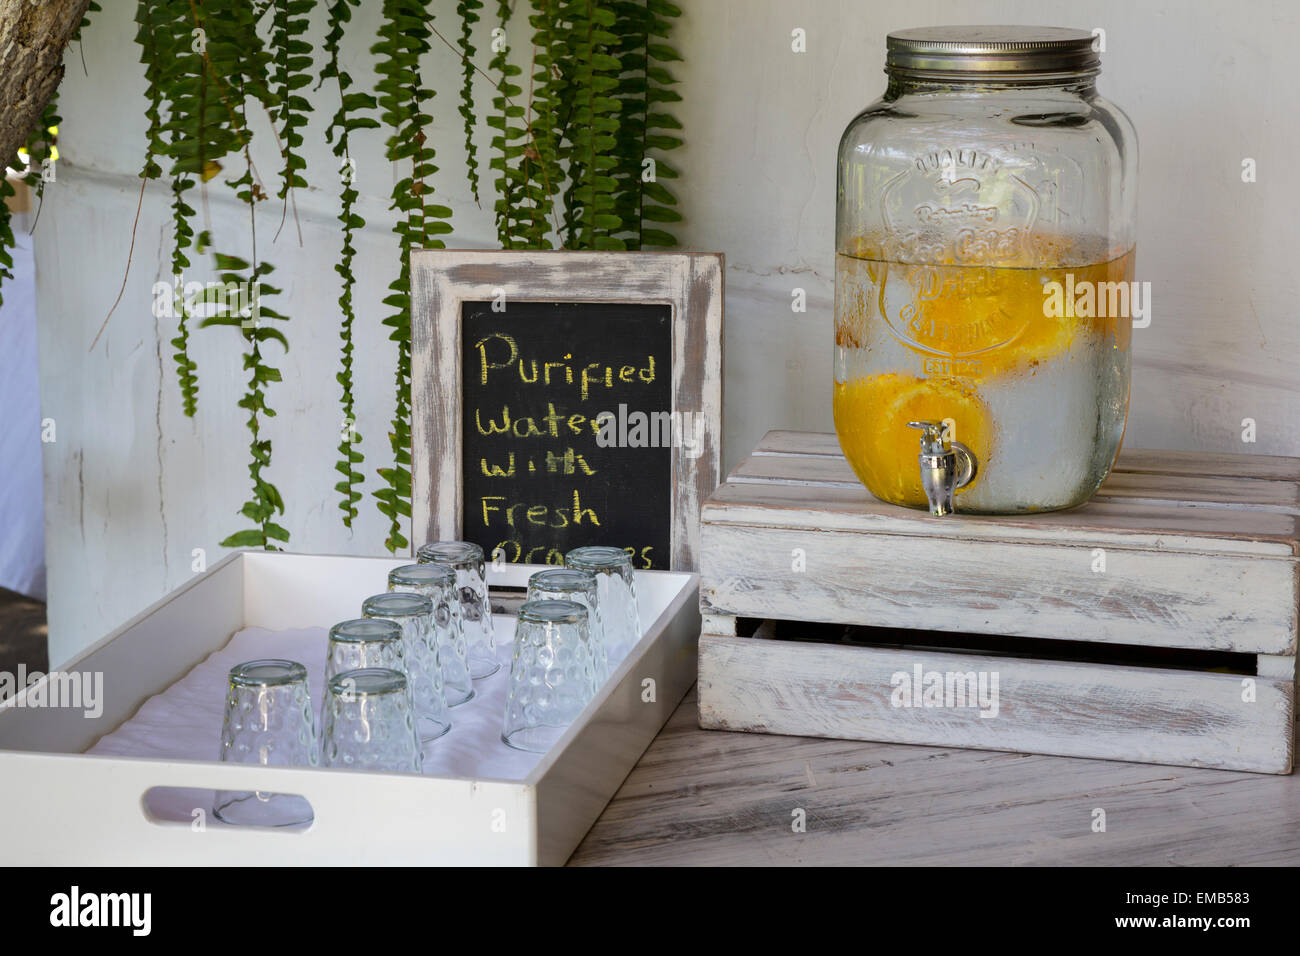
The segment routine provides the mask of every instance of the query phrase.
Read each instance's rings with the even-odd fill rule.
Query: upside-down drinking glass
[[[444,693],[449,707],[455,707],[473,698],[474,691],[468,663],[468,654],[459,607],[459,593],[455,571],[445,566],[434,564],[415,564],[394,568],[388,575],[389,592],[414,593],[428,597],[433,605],[431,623],[438,643]]]
[[[300,663],[276,658],[240,663],[229,672],[220,754],[222,762],[258,764],[266,766],[314,766],[317,762],[315,719],[308,689],[306,668]],[[309,802],[300,795],[253,791],[217,791],[212,813],[224,823],[255,826],[287,826],[310,822],[314,816]]]
[[[513,748],[544,753],[565,731],[596,693],[597,681],[588,630],[588,613],[586,607],[573,601],[543,600],[526,602],[518,612],[502,736],[503,741]]]
[[[527,600],[567,600],[576,602],[587,608],[590,640],[598,687],[609,674],[608,656],[601,619],[598,596],[598,584],[596,576],[590,572],[574,568],[549,568],[535,573],[529,578]]]
[[[363,668],[381,667],[407,673],[402,627],[391,620],[360,618],[339,623],[330,629],[325,674],[326,681],[341,672]]]
[[[416,594],[390,592],[371,596],[362,603],[363,617],[393,621],[401,627],[411,696],[414,704],[421,740],[428,741],[440,737],[452,728],[443,688],[439,650],[431,621],[433,606],[429,598]]]
[[[611,672],[641,637],[641,632],[634,573],[628,553],[620,548],[605,546],[588,546],[572,550],[565,555],[565,567],[588,571],[596,576],[604,645]]]
[[[468,647],[468,662],[472,678],[478,680],[494,673],[501,667],[496,655],[493,620],[486,579],[486,568],[482,548],[476,544],[461,541],[432,542],[419,548],[417,555],[418,563],[443,565],[455,571],[460,595],[460,610],[463,628]]]
[[[363,668],[339,673],[328,680],[323,711],[321,762],[324,766],[360,770],[418,773],[421,768],[421,753],[416,717],[405,674],[386,668]]]

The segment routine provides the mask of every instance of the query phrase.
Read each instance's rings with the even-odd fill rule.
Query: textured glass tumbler
[[[229,674],[219,760],[224,762],[258,764],[266,766],[313,766],[318,762],[314,714],[308,690],[306,667],[289,660],[267,659],[238,664]],[[250,826],[289,826],[313,821],[311,805],[300,795],[250,791],[218,791],[213,806],[214,816],[225,823]]]
[[[450,568],[456,572],[460,598],[459,606],[463,629],[468,648],[468,662],[472,678],[476,680],[489,676],[500,668],[495,649],[494,627],[486,579],[486,568],[482,549],[478,544],[454,541],[428,543],[418,549],[417,558],[419,564],[435,564]]]
[[[341,622],[330,629],[325,674],[326,681],[342,672],[363,668],[385,668],[407,673],[403,635],[400,625],[390,620],[361,618]]]
[[[402,628],[406,666],[406,675],[409,679],[421,740],[430,741],[450,731],[451,723],[443,687],[438,644],[431,622],[432,602],[422,595],[390,592],[369,597],[362,604],[363,617],[393,621]]]
[[[621,549],[607,546],[589,546],[575,549],[565,554],[565,567],[589,571],[596,576],[604,644],[611,672],[641,638],[641,632],[634,573],[629,555]]]
[[[572,600],[588,609],[588,621],[593,660],[598,686],[603,683],[609,672],[608,656],[600,613],[597,577],[590,572],[573,568],[552,568],[532,574],[529,580],[526,600]]]
[[[409,773],[419,773],[421,768],[421,751],[416,719],[406,677],[398,671],[384,668],[364,668],[339,673],[327,682],[322,723],[321,764],[327,767]]]
[[[588,612],[584,606],[573,601],[541,600],[524,603],[518,613],[502,734],[504,743],[519,750],[545,752],[566,730],[596,693],[597,681],[588,629]]]
[[[454,707],[469,701],[475,695],[468,663],[468,652],[459,607],[459,594],[456,572],[450,568],[435,564],[416,564],[395,568],[388,574],[388,587],[390,592],[421,594],[431,600],[433,607],[431,622],[438,644],[444,692],[449,707]]]

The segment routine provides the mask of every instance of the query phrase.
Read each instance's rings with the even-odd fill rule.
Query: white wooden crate
[[[356,616],[362,599],[382,588],[388,570],[412,559],[321,556],[246,551],[232,554],[84,652],[61,671],[103,674],[103,716],[88,720],[78,708],[23,708],[15,697],[0,707],[0,862],[7,864],[317,864],[560,865],[566,860],[693,682],[699,618],[696,575],[676,572],[636,572],[644,635],[575,723],[523,780],[422,776],[85,755],[83,751],[131,717],[144,701],[167,688],[243,627],[282,629],[329,625]],[[308,828],[284,830],[232,827],[210,822],[201,832],[184,823],[155,821],[145,810],[144,795],[154,787],[252,790],[302,794],[312,803],[316,819]],[[536,566],[510,565],[489,575],[492,588],[521,589]],[[643,700],[644,680],[655,680],[655,701]]]
[[[994,749],[1287,773],[1293,761],[1300,538],[1300,460],[1275,457],[1126,450],[1093,501],[1072,511],[1020,516],[933,516],[875,501],[856,479],[831,435],[774,431],[732,473],[702,510],[700,725],[720,729]],[[919,665],[924,673],[998,673],[1002,703],[998,719],[981,719],[973,709],[895,707],[892,678]],[[876,627],[855,643],[777,639],[775,622],[798,639],[826,624]],[[920,639],[923,632],[948,632],[949,642]]]

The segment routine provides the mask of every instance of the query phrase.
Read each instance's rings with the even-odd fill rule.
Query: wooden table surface
[[[573,855],[568,865],[1300,865],[1300,774],[1280,776],[1007,753],[705,731],[696,725],[696,694],[692,688]],[[1095,810],[1105,811],[1105,832],[1094,832]],[[793,832],[798,810],[802,809],[807,831]]]

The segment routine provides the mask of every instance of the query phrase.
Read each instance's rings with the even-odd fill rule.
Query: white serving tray
[[[699,616],[697,575],[677,572],[636,572],[644,635],[568,731],[523,780],[422,776],[85,755],[84,751],[133,715],[144,701],[170,686],[240,629],[322,627],[355,616],[363,598],[381,589],[388,570],[412,559],[323,556],[245,551],[234,553],[91,647],[60,671],[103,674],[103,715],[88,719],[81,708],[19,706],[34,687],[0,706],[0,863],[95,865],[351,864],[560,865],[566,860],[695,680]],[[284,830],[189,824],[152,819],[143,798],[155,786],[298,793],[310,800],[316,817],[309,827]],[[536,566],[510,565],[488,574],[491,588],[522,589]]]

